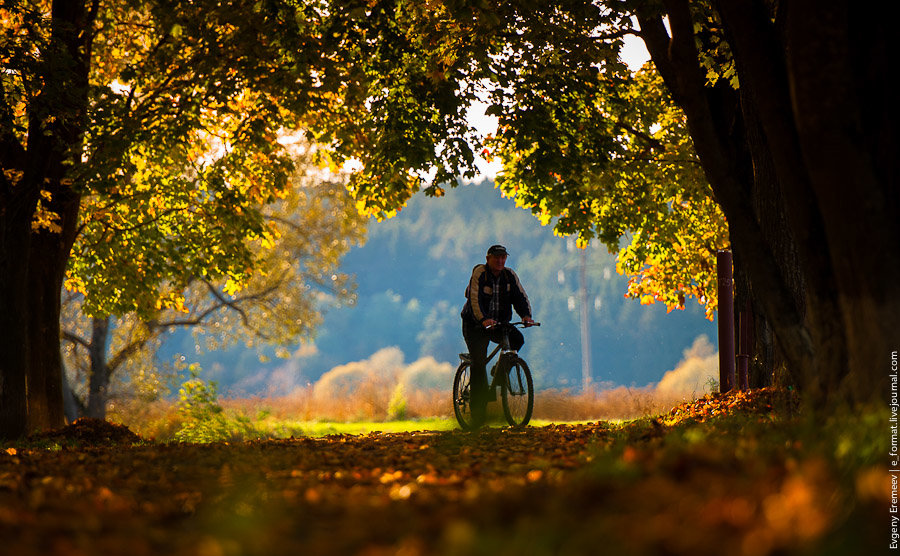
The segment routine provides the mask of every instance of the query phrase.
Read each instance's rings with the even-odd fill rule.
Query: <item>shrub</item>
[[[406,397],[405,390],[402,382],[399,382],[395,387],[388,405],[388,418],[392,420],[403,420],[407,418],[408,414],[408,401]]]
[[[218,401],[218,388],[215,382],[206,382],[199,377],[198,369],[192,365],[190,369],[192,377],[182,384],[179,394],[179,401],[177,405],[177,410],[182,422],[180,428],[175,434],[175,439],[182,442],[211,442],[228,439],[232,436],[232,428]]]

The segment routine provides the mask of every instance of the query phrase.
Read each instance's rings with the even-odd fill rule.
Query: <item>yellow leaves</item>
[[[651,305],[655,303],[655,299],[653,295],[647,294],[646,294],[642,296],[641,295],[640,302],[642,305]]]
[[[6,179],[14,188],[24,175],[24,172],[20,170],[12,168],[4,168],[3,172]]]
[[[357,211],[360,215],[368,217],[373,216],[378,213],[378,209],[374,207],[370,207],[365,199],[358,199],[354,204]]]
[[[164,294],[159,297],[156,302],[156,307],[158,310],[169,309],[184,313],[189,313],[189,309],[185,306],[185,297],[180,293],[167,293],[169,294]]]
[[[552,216],[550,212],[546,210],[542,210],[538,216],[539,221],[542,226],[546,226],[551,222]]]
[[[51,203],[52,197],[50,191],[43,190],[40,192],[41,198],[38,202],[32,221],[31,226],[32,231],[46,230],[52,233],[60,233],[62,230],[61,224],[61,219],[59,215],[47,207],[47,203]]]
[[[270,250],[275,248],[277,241],[281,235],[276,229],[271,231],[263,234],[260,243],[262,248],[266,250]]]
[[[68,291],[75,292],[85,295],[87,291],[86,285],[84,281],[80,276],[74,275],[68,275],[64,282],[64,286]]]
[[[227,295],[231,296],[235,295],[243,289],[243,285],[239,282],[231,278],[228,278],[223,288],[223,290]]]

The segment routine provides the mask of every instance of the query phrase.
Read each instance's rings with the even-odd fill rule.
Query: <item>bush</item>
[[[408,401],[406,397],[405,391],[402,381],[396,385],[388,405],[388,418],[392,420],[403,420],[407,418],[408,414]]]
[[[175,434],[175,439],[182,442],[211,442],[229,439],[233,436],[232,427],[218,402],[218,388],[215,382],[206,382],[199,377],[198,369],[192,365],[190,369],[192,377],[183,383],[179,393],[179,401],[177,405],[177,410],[182,422],[180,428]]]

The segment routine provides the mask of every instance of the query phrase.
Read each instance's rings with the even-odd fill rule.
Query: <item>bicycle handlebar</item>
[[[525,321],[517,321],[519,322],[501,323],[496,323],[490,326],[484,328],[491,329],[500,326],[520,326],[524,328],[535,326],[541,326],[541,322],[536,322],[534,321],[530,323],[526,323]]]

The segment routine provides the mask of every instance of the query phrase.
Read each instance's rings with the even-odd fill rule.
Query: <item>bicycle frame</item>
[[[494,326],[499,326],[503,327],[503,333],[501,337],[501,341],[490,353],[485,360],[485,369],[497,354],[500,353],[499,359],[491,369],[491,381],[488,387],[489,391],[501,387],[500,376],[505,377],[508,363],[505,359],[504,355],[511,354],[517,357],[517,352],[509,347],[508,329],[518,324],[524,324],[524,322],[517,322],[515,323],[500,323]],[[471,354],[460,354],[461,359],[471,363]],[[534,323],[529,326],[540,326],[540,323]]]
[[[485,402],[497,401],[497,390],[500,389],[500,400],[506,420],[512,426],[523,426],[528,423],[533,409],[533,382],[527,363],[519,357],[516,350],[510,349],[509,330],[519,325],[528,326],[540,326],[540,323],[524,322],[501,323],[501,332],[498,344],[485,359],[485,367],[497,357],[492,369],[490,383],[487,389],[490,394]],[[476,429],[482,424],[472,420],[474,416],[472,410],[470,384],[472,359],[470,353],[460,353],[461,363],[455,374],[453,385],[453,403],[455,416],[464,430],[472,430],[473,422]],[[515,384],[511,384],[513,377],[508,376],[515,367]]]

